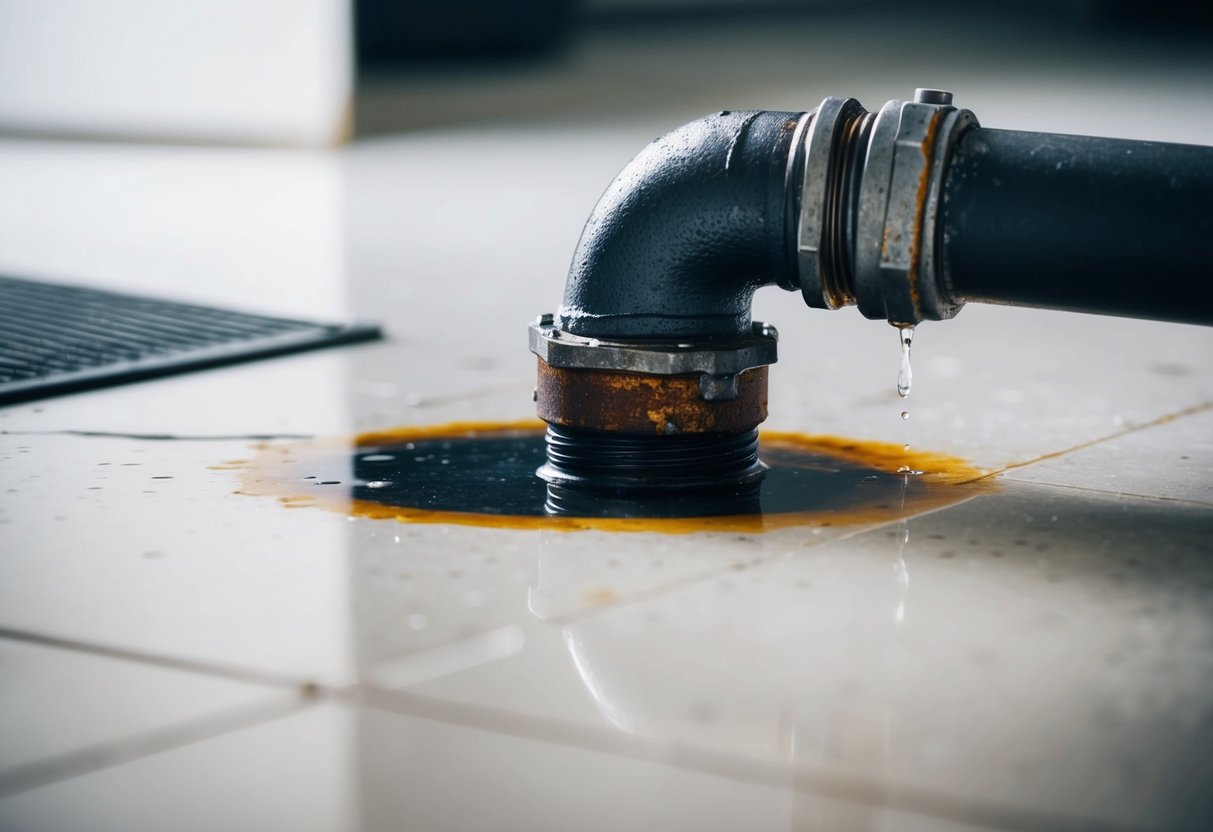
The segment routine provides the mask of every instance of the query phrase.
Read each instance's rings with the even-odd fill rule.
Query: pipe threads
[[[548,462],[536,472],[548,483],[548,513],[587,516],[619,513],[621,503],[627,505],[634,516],[690,516],[745,512],[750,501],[756,506],[760,484],[767,467],[758,459],[758,432],[756,428],[731,434],[699,434],[668,436],[625,434],[549,425],[546,436]]]

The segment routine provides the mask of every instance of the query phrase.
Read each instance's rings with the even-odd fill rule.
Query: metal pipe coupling
[[[797,242],[799,283],[806,303],[811,307],[833,309],[854,303],[865,317],[903,324],[952,318],[962,305],[937,277],[938,215],[947,161],[954,143],[966,131],[979,125],[972,112],[953,107],[951,92],[918,88],[913,101],[889,101],[876,113],[867,112],[856,99],[830,97],[811,113],[806,132]]]

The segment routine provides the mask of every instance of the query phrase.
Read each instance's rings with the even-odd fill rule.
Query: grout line
[[[310,706],[307,702],[294,701],[277,701],[256,706],[251,706],[114,741],[88,747],[36,762],[18,766],[0,774],[0,798],[89,774],[146,757],[180,748],[297,713]]]
[[[1052,459],[1132,434],[1151,427],[1162,425],[1181,418],[1198,414],[1213,409],[1213,402],[1204,402],[1171,414],[1168,414],[1140,424],[1130,426],[1118,432],[1101,437],[1064,449],[1044,454],[1028,460],[1006,464],[1000,469],[993,471],[980,479],[984,479],[996,476],[1006,472]]]
[[[330,687],[302,678],[197,660],[179,658],[41,634],[0,626],[0,639],[8,639],[47,647],[80,652],[162,668],[194,673],[277,688],[297,691],[306,696],[340,696],[348,693],[352,686]]]
[[[1134,493],[1096,488],[1078,485],[1008,477],[1007,481],[1027,485],[1078,491],[1086,493],[1142,500],[1163,502],[1198,508],[1208,509],[1213,508],[1213,503],[1184,498]]]
[[[440,407],[452,404],[480,399],[507,392],[524,392],[529,387],[534,387],[534,380],[523,383],[513,381],[477,388],[470,391],[429,396],[420,396],[414,401],[407,401],[406,405],[411,408],[417,408]]]
[[[131,433],[66,429],[41,431],[31,430],[0,430],[0,436],[8,435],[19,436],[72,436],[90,438],[116,438],[149,441],[262,441],[285,440],[306,440],[316,438],[311,434],[249,434],[227,435],[182,435],[159,433]]]
[[[693,575],[610,602],[551,616],[543,621],[554,626],[562,626],[590,619],[600,614],[645,602],[704,583],[729,573],[768,566],[798,555],[801,550],[814,550],[818,547],[833,544],[932,514],[958,507],[980,497],[990,495],[974,494],[956,502],[929,508],[877,523],[856,525],[853,529],[836,536],[818,539],[807,545],[802,544],[795,550],[781,551],[767,557],[757,557],[746,561],[736,560],[722,567]],[[960,486],[977,480],[970,480],[955,485]]]
[[[730,573],[763,567],[793,556],[793,551],[783,550],[764,557],[759,555],[749,559],[735,559],[721,566],[675,580],[660,586],[630,594],[620,599],[554,615],[542,620],[552,626],[564,626],[592,618],[600,614],[645,602],[704,583]],[[857,525],[854,530],[832,537],[818,539],[809,545],[799,547],[809,549],[843,540],[884,527],[886,523]],[[900,522],[903,518],[898,518],[888,523]]]
[[[517,738],[670,766],[736,781],[776,787],[788,786],[797,791],[856,804],[900,810],[969,824],[1009,830],[1031,829],[1035,832],[1122,831],[1141,828],[1008,805],[985,799],[954,796],[907,784],[861,778],[821,766],[807,766],[760,760],[680,743],[653,739],[602,728],[418,695],[369,689],[364,694],[361,704],[374,709]]]

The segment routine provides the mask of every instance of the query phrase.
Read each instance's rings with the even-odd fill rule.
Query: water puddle
[[[760,456],[770,467],[762,483],[759,510],[744,514],[702,517],[639,517],[621,509],[619,516],[593,517],[552,516],[545,513],[546,484],[534,474],[546,458],[542,422],[520,423],[464,423],[367,433],[353,439],[261,444],[259,455],[244,467],[240,493],[275,497],[286,508],[318,507],[357,516],[413,523],[442,523],[507,528],[569,530],[588,529],[682,533],[701,531],[764,531],[792,526],[835,526],[884,522],[949,505],[994,489],[983,471],[956,457],[910,450],[901,445],[781,432],[762,432]]]

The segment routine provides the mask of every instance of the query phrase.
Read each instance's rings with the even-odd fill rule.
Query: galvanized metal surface
[[[744,371],[777,362],[778,331],[772,326],[761,322],[753,323],[749,337],[718,341],[606,341],[565,332],[555,327],[552,315],[543,315],[529,327],[530,350],[552,367],[607,370],[663,376],[701,374],[701,396],[709,400],[734,398],[738,395],[736,376]]]

